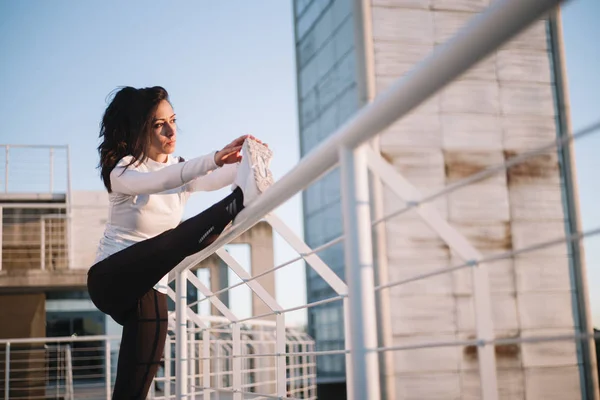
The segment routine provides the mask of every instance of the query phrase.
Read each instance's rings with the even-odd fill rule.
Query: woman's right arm
[[[129,163],[126,158],[120,161],[110,174],[111,184],[113,192],[129,195],[153,194],[177,188],[218,168],[215,159],[215,153],[213,152],[206,155],[183,162],[168,166],[157,171],[145,172],[137,170],[132,166],[125,168]]]

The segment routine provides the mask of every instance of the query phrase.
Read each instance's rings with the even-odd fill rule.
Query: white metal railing
[[[70,155],[69,146],[21,145],[0,144],[0,220],[0,270],[5,261],[10,267],[28,269],[52,267],[56,269],[62,269],[73,264],[72,239]],[[37,254],[30,248],[34,243],[40,247]]]
[[[0,270],[16,272],[28,270],[46,270],[51,271],[73,269],[86,269],[93,264],[98,243],[101,237],[107,216],[107,208],[103,206],[70,206],[63,202],[56,203],[46,202],[11,202],[0,203]]]
[[[120,338],[116,336],[83,336],[77,337],[17,339],[0,340],[0,399],[33,399],[37,398],[74,400],[79,399],[110,399],[115,379]],[[216,328],[211,331],[215,338],[206,341],[190,328],[187,352],[190,374],[187,379],[192,388],[208,384],[219,390],[231,387],[233,372],[229,361],[233,348],[232,331],[225,327]],[[241,354],[244,358],[240,365],[240,372],[244,389],[251,392],[265,386],[272,385],[275,378],[275,368],[272,363],[256,355],[275,349],[274,322],[256,322],[251,324],[241,324]],[[291,327],[286,327],[286,345],[289,350],[303,355],[290,356],[286,381],[290,394],[300,398],[314,398],[316,389],[315,382],[315,359],[310,353],[314,350],[314,341],[303,332]],[[174,340],[169,336],[159,371],[151,388],[148,399],[166,399],[175,398],[173,387],[175,383],[174,369],[170,366],[173,362]],[[209,354],[214,354],[220,361],[205,375],[206,361]],[[203,316],[199,319],[208,324],[218,325],[223,322],[224,318]],[[170,315],[170,328],[174,329],[173,315]]]
[[[263,398],[292,398],[285,381],[288,356],[297,354],[286,348],[285,315],[290,312],[319,306],[331,302],[342,302],[344,311],[345,349],[297,353],[318,356],[337,354],[345,355],[348,398],[352,400],[377,400],[381,398],[378,354],[385,352],[403,352],[445,347],[475,349],[481,399],[498,400],[499,392],[496,345],[539,343],[562,340],[588,342],[593,336],[589,329],[581,331],[574,327],[572,332],[561,335],[517,335],[511,338],[498,337],[492,318],[493,314],[489,275],[496,261],[575,242],[579,245],[582,238],[600,233],[600,229],[570,234],[513,249],[503,254],[487,254],[480,251],[462,234],[447,222],[432,205],[431,201],[499,172],[505,172],[527,163],[542,153],[556,153],[577,138],[598,131],[598,124],[577,134],[569,134],[543,148],[511,158],[501,164],[456,182],[433,194],[422,193],[365,143],[398,119],[404,116],[516,34],[558,5],[559,0],[499,0],[475,17],[450,40],[437,48],[408,74],[362,109],[336,133],[309,154],[289,173],[238,216],[233,227],[205,250],[183,261],[172,273],[170,279],[176,281],[176,290],[170,294],[176,304],[175,346],[176,350],[176,398],[191,398],[200,393],[207,399],[219,387],[205,375],[200,386],[188,379],[190,372],[188,349],[189,332],[201,332],[202,336],[213,341],[216,328],[231,327],[231,350],[226,356],[204,349],[203,366],[211,370],[225,360],[231,363],[231,380],[226,389],[234,400],[256,396]],[[375,301],[376,293],[442,274],[449,274],[465,268],[470,269],[473,283],[475,338],[466,340],[428,341],[397,346],[378,347]],[[264,218],[300,256],[261,274],[271,273],[302,259],[330,285],[337,296],[286,310],[257,282],[257,277],[247,273],[223,247]],[[372,227],[409,211],[420,218],[462,262],[375,287],[371,234]],[[274,214],[273,210],[339,164],[341,170],[344,235],[312,250]],[[270,308],[270,312],[243,319],[239,318],[216,296],[234,287],[213,293],[186,270],[214,254],[221,258],[242,280]],[[276,374],[274,386],[258,393],[246,391],[241,366],[244,359],[241,323],[264,318],[275,319],[275,349],[252,356],[272,358]],[[389,215],[372,222],[370,217],[368,179],[369,170],[406,205]],[[198,302],[208,301],[222,313],[227,322],[216,326],[209,326],[199,320],[186,301],[188,281],[198,288],[203,297]],[[319,258],[319,252],[342,241],[345,245],[346,284]]]
[[[70,184],[69,180],[70,176],[69,164],[70,158],[68,146],[17,145],[0,144],[0,193],[24,193],[51,194],[56,193],[67,194]]]

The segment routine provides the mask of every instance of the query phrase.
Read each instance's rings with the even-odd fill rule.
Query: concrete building
[[[386,131],[374,145],[385,159],[424,194],[432,193],[471,174],[532,149],[544,146],[569,132],[568,98],[564,78],[559,15],[540,20]],[[301,154],[306,155],[351,117],[472,18],[490,4],[488,0],[294,0],[294,11]],[[438,211],[484,255],[497,254],[578,232],[578,201],[570,149],[553,150],[488,179],[467,186],[435,201]],[[569,243],[505,259],[490,267],[495,337],[521,337],[560,334],[587,329],[590,322],[586,303],[585,268],[579,243]],[[448,341],[475,337],[473,289],[469,270],[463,270],[383,291],[378,301],[380,346],[407,345],[428,340]],[[555,399],[598,398],[593,344],[568,342],[496,346],[500,394],[503,399]],[[388,353],[382,360],[382,387],[386,399],[475,399],[480,395],[476,352],[467,346]],[[387,220],[376,233],[378,282],[396,281],[458,262],[456,255],[417,216],[409,213]],[[306,242],[313,248],[338,237],[342,231],[339,174],[337,168],[304,192],[304,222]],[[309,309],[309,334],[316,339],[318,351],[344,348],[342,305],[338,302]],[[343,398],[345,379],[344,356],[318,356],[317,374],[320,397]],[[333,292],[319,276],[307,268],[308,303],[334,296]],[[372,203],[385,215],[405,206],[395,195],[384,189],[380,196],[372,192]],[[343,244],[335,245],[319,254],[344,279]]]

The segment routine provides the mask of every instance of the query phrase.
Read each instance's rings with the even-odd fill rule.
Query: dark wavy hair
[[[163,100],[169,101],[168,93],[163,87],[156,86],[147,88],[138,89],[131,87],[124,87],[114,93],[113,97],[105,111],[101,122],[99,137],[103,140],[98,147],[100,159],[98,166],[102,181],[110,194],[111,190],[110,174],[120,160],[127,155],[132,155],[132,161],[126,166],[128,167],[137,162],[142,162],[146,161],[151,139],[151,134],[154,115],[159,104]]]

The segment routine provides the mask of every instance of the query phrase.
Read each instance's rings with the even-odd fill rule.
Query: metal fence
[[[502,352],[527,351],[536,346],[539,353],[545,351],[544,343],[560,346],[561,341],[586,344],[583,357],[590,361],[593,334],[587,322],[573,326],[570,331],[555,335],[516,332],[510,338],[499,335],[494,323],[494,304],[489,278],[502,259],[513,259],[558,247],[561,255],[568,246],[600,232],[600,228],[585,232],[577,231],[548,238],[545,234],[524,236],[521,247],[513,246],[503,253],[482,251],[442,216],[431,202],[498,174],[513,174],[517,179],[523,166],[543,171],[545,162],[555,163],[557,154],[571,146],[572,141],[598,131],[600,123],[576,133],[568,133],[540,148],[518,154],[509,155],[497,165],[479,168],[434,193],[422,193],[380,155],[365,143],[412,110],[533,22],[541,18],[560,3],[555,0],[499,0],[472,20],[447,42],[439,46],[410,72],[360,111],[333,136],[310,153],[290,172],[238,216],[233,227],[207,249],[183,261],[170,275],[176,282],[176,292],[169,293],[176,304],[175,350],[176,398],[194,398],[200,388],[206,400],[218,386],[205,376],[200,387],[191,382],[188,349],[190,323],[205,337],[212,337],[215,326],[208,326],[196,319],[186,300],[187,282],[193,283],[204,297],[199,301],[209,301],[228,321],[218,326],[231,328],[231,351],[225,356],[205,350],[203,360],[208,370],[227,358],[231,363],[231,377],[226,390],[236,400],[257,396],[279,399],[290,396],[287,378],[287,357],[303,354],[316,356],[337,355],[345,357],[348,398],[356,400],[379,400],[382,392],[380,376],[394,371],[380,371],[379,355],[392,353],[399,359],[415,360],[410,368],[417,369],[421,364],[443,362],[438,357],[455,359],[452,352],[462,351],[469,360],[464,368],[468,370],[469,380],[465,382],[475,399],[497,400],[501,391],[513,384],[504,375]],[[473,337],[451,336],[448,340],[424,339],[401,345],[379,346],[376,301],[377,294],[445,275],[453,275],[465,270],[472,276],[467,278],[472,291],[472,309],[462,318],[473,321]],[[372,241],[372,227],[409,213],[424,223],[444,248],[448,248],[455,262],[375,286]],[[312,250],[272,211],[336,166],[341,170],[344,235]],[[289,312],[321,306],[333,302],[343,303],[345,344],[344,349],[297,353],[286,347],[285,316]],[[249,275],[223,247],[263,218],[298,253],[298,257],[258,275]],[[240,285],[247,285],[272,311],[241,320],[205,286],[187,270],[213,254],[217,254],[243,281],[224,290],[230,290]],[[257,278],[284,268],[302,259],[337,293],[333,297],[301,306],[285,309],[257,282]],[[276,375],[273,388],[263,387],[261,392],[247,392],[242,368],[245,358],[241,325],[249,320],[275,318],[275,348],[252,356],[273,358]],[[402,207],[372,222],[369,202],[369,172],[381,181],[397,198]],[[318,253],[338,243],[345,244],[345,283],[324,263]],[[585,368],[588,375],[596,380],[595,362],[581,367],[573,350],[574,369]],[[402,390],[406,398],[412,398],[410,375]],[[435,391],[438,381],[428,377],[429,386]],[[445,398],[439,388],[436,398]],[[558,253],[553,250],[547,254],[550,258]],[[597,384],[589,395],[595,396]]]
[[[0,193],[28,193],[63,194],[68,193],[70,182],[70,156],[68,146],[15,145],[0,145]]]
[[[73,337],[0,340],[0,399],[59,399],[63,400],[86,399],[110,399],[115,378],[120,338],[107,336]],[[215,325],[208,339],[190,326],[188,333],[187,362],[189,374],[186,380],[193,389],[208,385],[215,389],[214,393],[231,388],[233,380],[232,358],[233,344],[232,330],[225,327],[217,327],[225,321],[219,317],[197,317],[208,326]],[[275,347],[274,324],[268,321],[240,325],[241,362],[239,372],[244,390],[251,392],[258,392],[273,385],[275,381],[275,367],[273,362],[258,355],[273,351]],[[288,357],[286,382],[289,396],[305,399],[315,398],[315,359],[310,353],[314,350],[314,341],[305,333],[289,326],[286,330],[286,346],[290,353],[298,353]],[[165,353],[149,394],[148,399],[166,399],[175,398],[174,340],[171,334],[167,339]],[[206,363],[210,356],[219,361],[209,367]],[[174,316],[170,314],[170,329],[175,328]]]
[[[94,205],[70,205],[65,202],[24,202],[20,197],[17,201],[3,202],[0,207],[0,270],[19,273],[28,270],[40,270],[55,271],[71,269],[87,270],[93,263],[97,247],[102,234],[108,213],[106,206]]]

